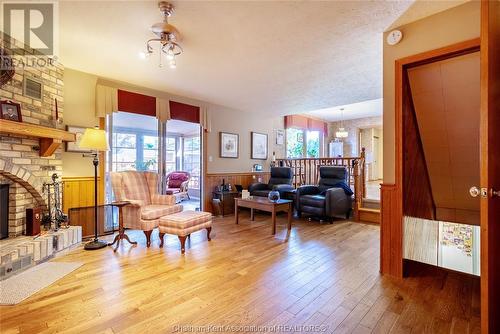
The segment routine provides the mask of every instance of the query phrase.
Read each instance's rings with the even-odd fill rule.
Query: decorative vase
[[[268,199],[273,202],[277,202],[280,198],[280,193],[278,191],[274,190],[272,191],[270,191],[268,195]]]

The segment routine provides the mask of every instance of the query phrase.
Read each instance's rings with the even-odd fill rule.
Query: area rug
[[[17,304],[52,284],[83,265],[83,263],[75,262],[46,262],[31,268],[21,273],[0,282],[0,305],[13,305]]]

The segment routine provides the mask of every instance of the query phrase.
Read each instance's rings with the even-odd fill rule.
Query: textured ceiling
[[[373,99],[375,100],[370,100],[356,103],[329,108],[319,109],[312,111],[306,113],[306,115],[321,119],[325,121],[332,122],[339,121],[343,119],[346,120],[362,118],[373,117],[382,117],[382,107],[383,99]]]
[[[182,32],[185,53],[179,57],[177,69],[158,68],[157,59],[141,60],[137,54],[144,49],[145,41],[153,36],[149,29],[150,25],[161,20],[155,1],[64,1],[60,3],[60,50],[61,62],[68,67],[109,78],[190,97],[241,110],[279,115],[296,113],[381,98],[382,70],[382,32],[407,9],[412,1],[328,1],[316,2],[276,1],[254,2],[232,1],[174,2],[177,10],[170,21]]]
[[[399,17],[387,30],[390,30],[415,21],[434,14],[447,10],[465,3],[472,0],[448,0],[444,1],[440,0],[418,0],[413,3],[404,14]]]

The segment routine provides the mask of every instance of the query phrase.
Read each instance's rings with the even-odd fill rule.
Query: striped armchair
[[[150,246],[152,229],[158,227],[159,219],[164,216],[182,211],[183,209],[182,205],[176,204],[175,196],[169,195],[160,195],[158,192],[158,174],[153,172],[123,171],[125,172],[114,172],[110,173],[113,192],[116,201],[128,201],[132,204],[122,207],[124,228],[138,229],[143,230],[146,237],[148,247]]]

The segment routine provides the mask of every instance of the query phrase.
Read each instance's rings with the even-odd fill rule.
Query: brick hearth
[[[37,139],[28,137],[3,135],[0,138],[0,183],[10,183],[9,200],[9,236],[19,236],[25,232],[26,214],[26,208],[46,205],[42,190],[43,182],[50,182],[50,178],[53,173],[62,174],[61,146],[51,157],[40,157],[38,150],[39,143]],[[63,77],[64,69],[62,65],[54,61],[53,65],[48,65],[44,67],[17,67],[13,78],[7,83],[0,87],[0,96],[2,100],[10,100],[21,104],[23,123],[36,124],[54,128],[63,128],[62,121],[64,103],[63,96]],[[43,95],[41,100],[36,99],[23,95],[23,82],[26,76],[43,82]],[[4,36],[0,38],[1,45],[12,53],[11,45],[15,44],[17,48],[23,48],[29,57],[30,52],[23,44]],[[55,99],[57,99],[59,121],[55,121]],[[14,57],[22,57],[19,51]]]

